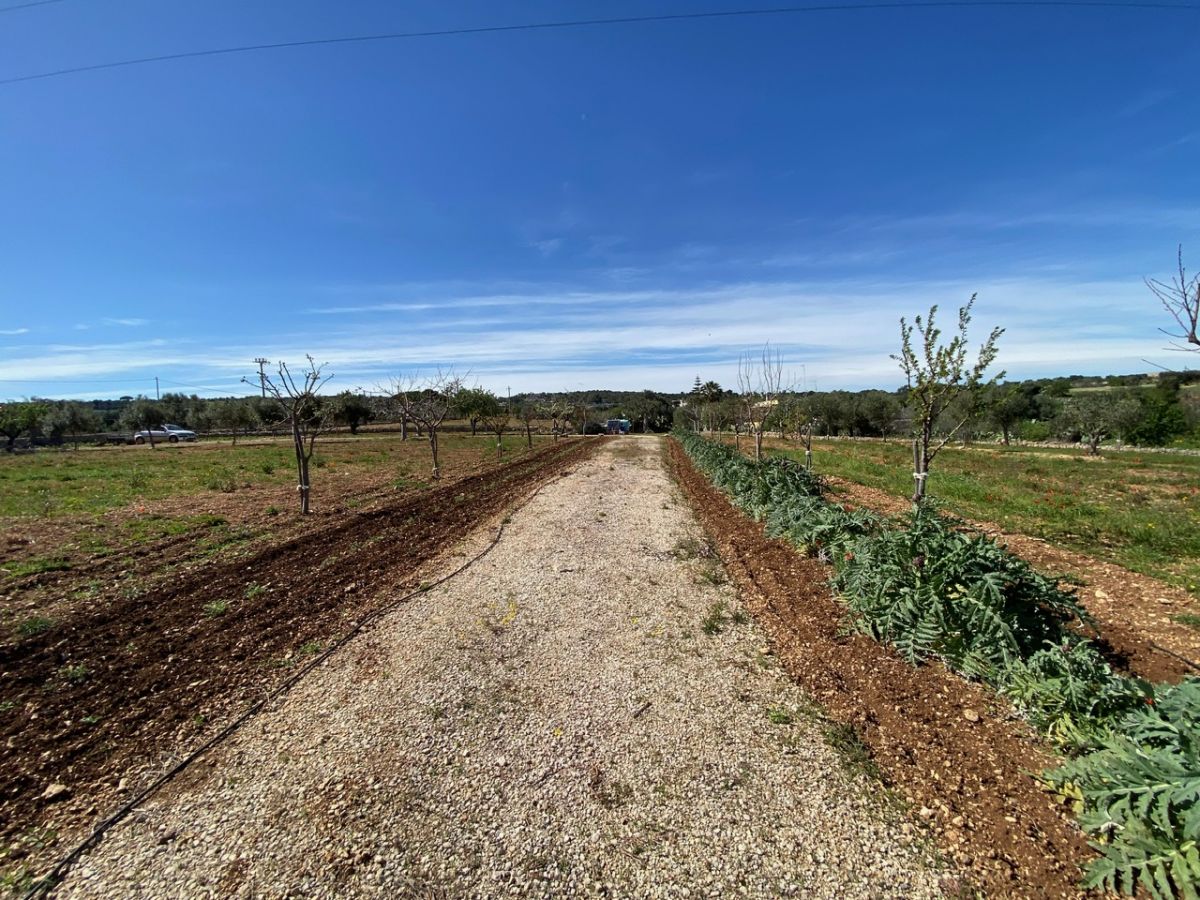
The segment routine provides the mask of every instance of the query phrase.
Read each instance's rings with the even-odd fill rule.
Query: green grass
[[[295,485],[295,466],[289,439],[279,438],[273,440],[261,439],[232,446],[226,441],[164,446],[152,451],[148,446],[86,447],[77,451],[42,450],[32,454],[0,455],[0,517],[30,517],[45,518],[102,512],[142,501],[215,492],[237,492],[247,487]],[[344,472],[410,471],[428,473],[428,443],[421,438],[402,443],[397,435],[366,434],[353,438],[343,435],[318,440],[314,470],[321,469],[319,479],[328,480]],[[494,438],[447,432],[439,438],[444,464],[461,453],[475,465],[482,449],[493,453],[488,462],[494,461]],[[410,479],[404,487],[425,487],[423,480]],[[551,439],[540,435],[534,447],[542,446]],[[523,444],[513,452],[525,450]]]
[[[947,447],[932,465],[927,490],[947,511],[966,518],[999,524],[1006,530],[1036,536],[1168,582],[1200,595],[1200,457],[1181,454],[1106,451],[1098,460],[1078,451],[1038,448],[989,446],[963,449]],[[898,442],[831,441],[814,443],[814,469],[905,498],[912,493],[911,447]],[[802,460],[803,451],[787,450],[785,455]]]
[[[12,577],[17,578],[48,572],[65,571],[72,569],[69,560],[59,557],[51,558],[36,558],[8,564],[2,568]]]

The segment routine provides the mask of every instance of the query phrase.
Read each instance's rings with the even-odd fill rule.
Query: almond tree
[[[258,381],[267,397],[274,399],[280,408],[292,434],[297,469],[301,514],[306,516],[310,511],[310,492],[309,465],[317,437],[329,418],[323,409],[319,391],[333,375],[322,375],[323,364],[318,366],[311,355],[305,355],[309,366],[293,376],[286,362],[279,361],[276,376],[262,375]],[[251,378],[243,378],[244,383],[253,384]]]
[[[438,444],[440,427],[453,407],[457,396],[463,387],[463,379],[452,372],[444,372],[439,369],[435,374],[422,379],[415,376],[393,379],[389,394],[400,407],[404,416],[427,434],[432,460],[432,479],[441,479]]]
[[[1173,349],[1200,352],[1200,283],[1200,275],[1193,275],[1189,278],[1184,268],[1181,244],[1178,249],[1178,272],[1169,283],[1147,278],[1144,282],[1160,301],[1163,307],[1173,318],[1180,329],[1178,333],[1160,329],[1164,333],[1191,346],[1174,345]]]
[[[543,414],[551,419],[553,438],[557,442],[564,427],[569,411],[566,401],[560,397],[554,397],[544,407]]]
[[[918,315],[910,326],[902,316],[900,321],[902,346],[900,355],[892,355],[906,376],[909,402],[914,411],[914,493],[912,499],[914,506],[920,506],[925,496],[929,464],[974,412],[974,402],[964,405],[956,423],[950,423],[935,444],[934,427],[942,415],[960,396],[975,401],[982,389],[995,383],[1004,376],[1003,371],[985,380],[983,374],[997,356],[997,342],[1005,329],[995,327],[979,350],[975,363],[969,366],[967,330],[976,296],[972,295],[967,304],[959,310],[957,334],[944,346],[940,344],[942,333],[935,323],[938,305],[931,306],[926,322]],[[920,342],[914,346],[914,329]]]

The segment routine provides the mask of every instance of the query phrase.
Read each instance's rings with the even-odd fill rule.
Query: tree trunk
[[[926,456],[927,447],[919,436],[914,439],[913,446],[914,470],[913,468],[915,485],[912,500],[914,507],[919,507],[925,496],[925,486],[928,461]]]
[[[432,476],[434,480],[440,479],[440,469],[438,455],[438,450],[437,429],[429,428],[429,441],[433,463]]]
[[[401,441],[408,441],[408,419],[406,415],[402,415],[401,424]]]
[[[755,458],[756,462],[760,462],[762,457],[762,444],[763,436],[761,428],[757,428],[754,433],[755,443]]]
[[[469,419],[470,424],[472,437],[475,437],[477,433],[477,427],[478,419],[474,418]]]
[[[300,499],[301,514],[306,516],[309,512],[309,496],[308,459],[304,451],[303,438],[300,431],[298,422],[293,415],[292,424],[294,450],[296,457],[298,477],[298,491]]]
[[[532,450],[533,446],[532,441],[532,435],[531,424],[527,422],[526,424],[527,444],[528,449]]]
[[[150,445],[152,449],[156,449],[156,443],[155,443],[153,426],[147,427],[147,432]]]
[[[1006,425],[1002,425],[1002,441],[1004,446],[1010,446],[1010,428]]]

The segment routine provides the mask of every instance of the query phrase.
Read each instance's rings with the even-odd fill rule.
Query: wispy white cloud
[[[501,294],[470,292],[438,299],[432,304],[400,303],[324,309],[322,323],[259,342],[180,340],[48,345],[0,358],[0,379],[63,379],[170,376],[166,366],[174,366],[179,381],[236,387],[240,376],[252,373],[254,356],[299,361],[307,352],[328,363],[339,387],[371,387],[393,375],[440,365],[470,372],[491,388],[556,389],[578,386],[684,388],[696,374],[731,383],[739,353],[770,340],[783,352],[788,368],[801,369],[820,387],[896,387],[901,376],[889,356],[897,348],[899,319],[940,303],[947,321],[972,292],[979,292],[975,319],[979,338],[995,323],[1006,327],[999,364],[1016,377],[1071,372],[1141,371],[1163,345],[1139,281],[1069,282],[1050,278],[899,282],[882,276],[876,280],[739,282],[692,289],[568,289],[553,286]],[[453,315],[430,315],[429,305],[454,311]]]
[[[8,329],[0,329],[0,335],[12,336],[26,334],[30,332],[30,328],[20,327],[22,328]]]
[[[149,320],[142,318],[103,318],[103,324],[112,326],[139,327],[149,324]]]

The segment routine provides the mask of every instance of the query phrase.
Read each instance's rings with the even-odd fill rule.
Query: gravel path
[[[938,874],[909,843],[910,828],[888,813],[874,784],[845,775],[802,694],[776,666],[757,627],[748,622],[662,465],[660,439],[622,438],[544,489],[511,519],[500,544],[473,568],[388,615],[113,832],[67,876],[58,897],[734,896],[937,897]],[[491,537],[483,531],[440,564],[448,570]]]

